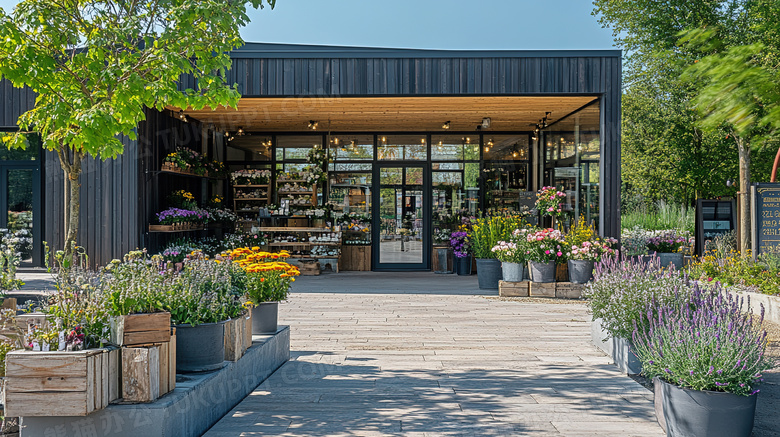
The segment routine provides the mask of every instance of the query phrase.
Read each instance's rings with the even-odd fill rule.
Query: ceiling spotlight
[[[310,120],[308,126],[308,128],[312,130],[316,130],[318,126],[318,121],[312,120]]]
[[[183,110],[180,110],[177,115],[180,120],[186,123],[188,120],[187,116],[186,115]]]
[[[381,139],[383,143],[386,143],[387,141],[386,137],[384,135]]]
[[[425,144],[426,142],[427,141],[423,138],[422,140],[421,138],[421,144]]]
[[[490,147],[492,147],[494,144],[492,139],[493,138],[489,139],[487,145]]]
[[[338,138],[334,138],[333,141],[333,143],[337,146],[339,144],[339,140]]]
[[[245,133],[243,129],[244,128],[239,128],[236,134],[236,135],[241,136],[245,135]]]
[[[488,153],[486,152],[489,152],[489,147],[487,146],[485,146],[484,151],[484,152]]]
[[[490,128],[491,124],[491,118],[487,117],[486,117],[482,119],[481,126],[486,129]]]
[[[442,125],[442,129],[446,129],[444,130],[450,129],[450,126],[451,122],[449,121],[447,121]]]

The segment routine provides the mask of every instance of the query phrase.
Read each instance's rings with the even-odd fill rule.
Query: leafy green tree
[[[758,97],[767,79],[780,68],[780,2],[771,0],[594,0],[594,13],[603,25],[613,28],[616,44],[627,51],[624,132],[624,145],[640,152],[645,164],[638,164],[624,153],[624,163],[645,169],[645,176],[658,178],[659,172],[681,187],[688,185],[701,192],[709,175],[734,171],[731,156],[737,158],[741,193],[747,193],[752,168],[766,169],[765,163],[751,163],[751,148],[770,144],[776,139],[766,116],[773,111],[764,106],[774,98],[766,94],[754,102],[749,102],[750,96]],[[749,248],[749,196],[741,195],[742,221],[740,225],[743,249]],[[636,145],[647,146],[649,135],[657,135],[649,153]],[[662,154],[670,158],[669,166],[659,166],[655,161]],[[757,43],[763,43],[763,51],[757,51]],[[758,78],[759,69],[765,77]],[[739,85],[739,80],[749,81]]]
[[[225,71],[231,67],[229,51],[243,45],[238,29],[248,23],[247,7],[263,8],[263,0],[237,1],[213,0],[22,0],[10,14],[0,9],[0,79],[5,78],[17,87],[30,87],[37,95],[34,108],[23,114],[18,121],[20,131],[3,139],[12,147],[27,148],[24,133],[35,130],[40,136],[44,147],[57,153],[70,188],[66,193],[68,208],[65,249],[70,255],[76,242],[79,224],[80,180],[83,159],[88,155],[100,159],[114,158],[123,152],[120,134],[135,140],[138,123],[143,120],[145,108],[163,109],[169,107],[201,109],[205,107],[235,106],[240,96],[235,87],[225,81]],[[182,75],[191,75],[195,80],[195,88],[179,90],[179,80]],[[276,0],[266,0],[272,8]]]

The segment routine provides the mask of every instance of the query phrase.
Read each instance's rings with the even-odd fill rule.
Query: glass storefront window
[[[29,134],[25,135],[27,145],[25,149],[9,149],[7,145],[2,140],[2,136],[11,132],[0,132],[0,160],[5,161],[33,161],[38,160],[41,147],[40,137],[36,134]]]
[[[377,160],[418,160],[423,161],[428,159],[426,135],[399,135],[393,136],[379,135],[378,140]]]
[[[277,136],[276,155],[277,161],[300,160],[307,160],[309,151],[315,146],[322,147],[322,135],[314,135],[282,136]]]
[[[334,162],[353,161],[369,161],[373,160],[374,148],[374,139],[373,135],[352,135],[340,134],[331,136],[329,147],[331,160]]]
[[[452,161],[479,160],[479,137],[452,135],[433,135],[431,138],[431,161]]]
[[[598,227],[600,214],[599,207],[600,186],[599,167],[600,157],[599,104],[597,102],[557,122],[544,132],[546,155],[547,159],[544,184],[555,186],[567,194],[565,207],[575,219],[581,216]]]
[[[337,173],[331,173],[329,180],[330,188],[328,199],[328,203],[331,205],[334,217],[338,218],[344,214],[355,213],[370,217],[371,211],[371,182],[372,177],[371,173],[361,173],[339,172]]]
[[[245,136],[237,136],[231,141],[227,142],[226,150],[227,154],[226,161],[271,161],[272,139],[270,136],[243,135]]]
[[[483,158],[486,160],[500,160],[517,161],[529,159],[529,135],[523,133],[522,135],[500,136],[491,136],[485,135],[483,139],[483,145],[484,151]]]
[[[529,190],[529,179],[528,164],[525,162],[514,163],[508,162],[502,163],[486,163],[483,171],[485,179],[486,203],[485,205],[488,210],[519,210],[521,206],[520,201],[522,193]]]

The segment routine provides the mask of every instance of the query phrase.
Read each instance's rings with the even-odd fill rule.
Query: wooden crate
[[[156,344],[137,347],[122,347],[121,366],[122,396],[124,402],[135,403],[151,402],[173,390],[176,382],[176,338],[175,333],[170,336],[170,341]]]
[[[298,263],[299,270],[301,275],[306,276],[321,275],[321,265],[318,261],[314,260],[300,260]]]
[[[557,282],[555,293],[557,298],[576,299],[580,299],[584,288],[584,284],[576,284],[568,282]]]
[[[341,246],[341,257],[339,261],[339,270],[348,271],[371,271],[371,245],[351,245],[347,244]]]
[[[117,347],[104,348],[70,352],[65,351],[49,352],[16,351],[8,353],[6,360],[5,415],[11,417],[52,416],[85,416],[95,411],[103,409],[120,396],[119,383],[119,372],[120,352]]]
[[[569,280],[568,273],[568,266],[567,262],[562,264],[556,264],[555,269],[555,280],[558,282],[564,282]]]
[[[170,313],[166,312],[142,314],[127,315],[115,317],[111,319],[110,339],[111,343],[120,346],[137,346],[164,343],[170,341],[171,326],[170,319]]]
[[[2,300],[2,304],[0,305],[0,309],[6,309],[17,310],[17,299],[15,298],[6,298]]]
[[[548,283],[529,282],[529,295],[533,297],[556,297],[555,291],[556,287],[556,282]]]
[[[227,321],[224,328],[225,356],[225,361],[237,361],[243,356],[245,352],[251,345],[251,336],[247,343],[248,337],[246,331],[248,326],[251,335],[251,320],[249,326],[247,323],[247,317],[251,317],[251,311],[249,316],[245,317],[241,317]]]
[[[499,297],[525,297],[529,296],[529,282],[527,281],[517,282],[499,281]]]

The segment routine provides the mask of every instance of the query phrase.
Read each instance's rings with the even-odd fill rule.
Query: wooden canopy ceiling
[[[235,132],[240,128],[248,132],[296,132],[311,131],[309,125],[311,121],[317,122],[317,131],[364,132],[446,131],[442,127],[445,122],[450,121],[450,131],[476,131],[476,127],[487,117],[491,119],[490,131],[529,131],[549,111],[548,124],[556,121],[595,100],[593,96],[523,97],[498,96],[457,97],[334,97],[266,98],[244,98],[240,100],[237,109],[219,107],[215,110],[185,111],[188,116],[208,124],[212,124],[221,131]]]

